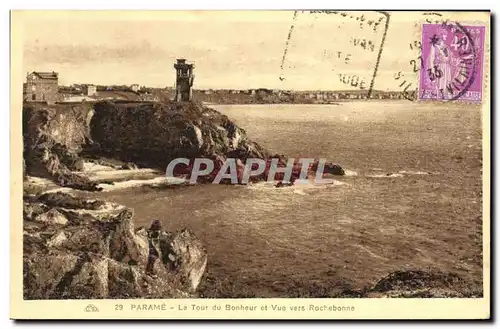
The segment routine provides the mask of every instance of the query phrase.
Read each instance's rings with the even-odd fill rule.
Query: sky
[[[174,61],[178,58],[184,58],[195,63],[195,76],[194,85],[195,89],[224,88],[242,89],[257,88],[308,90],[337,90],[358,89],[361,80],[367,88],[373,80],[373,88],[381,90],[399,90],[401,81],[393,77],[401,71],[408,84],[417,85],[417,76],[411,62],[419,56],[418,50],[410,48],[410,43],[420,40],[420,27],[426,17],[423,12],[391,12],[383,48],[380,52],[385,26],[385,16],[376,12],[346,12],[345,15],[305,12],[273,11],[107,12],[63,12],[23,12],[22,28],[16,36],[23,39],[22,64],[24,74],[33,71],[59,71],[61,86],[76,83],[111,84],[138,84],[153,87],[173,86],[175,81]],[[458,13],[441,13],[450,19],[488,20],[488,13]],[[373,49],[360,47],[361,40],[373,44]],[[352,86],[349,82],[350,75],[359,81],[358,86]],[[375,80],[374,73],[379,53],[380,59]],[[379,22],[377,28],[373,30],[373,22]]]

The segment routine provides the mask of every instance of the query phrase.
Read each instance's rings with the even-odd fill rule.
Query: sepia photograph
[[[12,217],[13,279],[19,281],[18,302],[81,301],[80,316],[99,316],[100,300],[117,300],[108,311],[164,311],[164,307],[182,318],[182,306],[203,318],[214,312],[242,312],[250,317],[266,317],[267,312],[289,311],[355,318],[356,301],[399,300],[478,300],[485,318],[489,316],[490,244],[489,219],[490,17],[490,11],[354,11],[320,10],[238,11],[18,11],[11,11],[12,63],[12,121],[11,136],[19,155],[12,168],[12,180],[19,192]],[[257,304],[267,299],[277,301],[264,306]],[[171,300],[196,300],[178,305]],[[278,302],[292,299],[295,306]]]

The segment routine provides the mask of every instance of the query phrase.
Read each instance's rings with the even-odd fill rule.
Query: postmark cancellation
[[[482,85],[483,75],[483,61],[485,30],[484,26],[463,25],[456,23],[444,22],[440,24],[422,24],[422,68],[420,72],[419,91],[419,100],[458,100],[474,102],[481,102],[483,95]]]

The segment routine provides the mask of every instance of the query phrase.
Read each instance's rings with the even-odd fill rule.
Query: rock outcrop
[[[258,144],[248,139],[245,131],[219,112],[195,102],[137,102],[103,101],[95,103],[42,105],[38,104],[25,105],[23,112],[23,126],[25,173],[34,176],[49,178],[62,186],[91,191],[98,190],[97,184],[93,183],[83,174],[75,173],[82,170],[84,159],[96,159],[103,157],[119,160],[127,164],[122,169],[135,169],[137,164],[144,167],[165,169],[173,158],[236,157],[244,162],[248,157],[265,159],[269,156],[268,152]]]
[[[24,209],[24,299],[123,298],[163,298],[188,297],[195,293],[207,265],[207,252],[191,230],[185,229],[175,233],[161,232],[159,240],[159,260],[154,263],[155,277],[150,276],[148,259],[150,248],[147,228],[134,228],[132,210],[123,206],[95,200],[87,200],[60,192],[34,196],[25,194]],[[253,178],[253,181],[268,179],[271,158],[279,157],[279,166],[285,166],[288,160],[282,155],[273,156],[261,146],[248,138],[245,131],[219,112],[195,102],[135,102],[105,101],[95,103],[45,105],[41,104],[25,104],[23,111],[23,131],[24,151],[23,174],[50,179],[60,186],[89,191],[101,191],[98,182],[83,174],[84,160],[98,164],[106,158],[106,164],[115,169],[136,169],[142,167],[165,170],[170,161],[176,158],[209,158],[218,162],[212,176],[216,174],[222,162],[230,157],[237,161],[238,182],[241,182],[243,165],[249,157],[267,160],[264,174]],[[331,165],[326,167],[329,173],[343,174],[342,167]],[[292,180],[297,179],[302,168],[295,165]],[[284,175],[278,172],[273,179],[282,180]],[[198,182],[210,182],[208,175]]]
[[[24,299],[87,299],[110,298],[183,298],[193,296],[199,284],[207,263],[207,252],[193,233],[188,228],[175,233],[162,232],[160,248],[161,257],[154,264],[154,276],[147,275],[145,271],[149,253],[149,243],[146,228],[134,228],[132,210],[120,205],[93,200],[84,200],[65,193],[47,193],[39,197],[27,197],[24,202],[24,274]]]
[[[179,103],[175,102],[153,103],[98,102],[94,107],[95,113],[90,122],[90,132],[94,144],[89,145],[88,152],[99,154],[148,167],[165,169],[171,160],[177,158],[185,158],[189,159],[218,156],[227,157],[231,154],[237,154],[240,159],[244,161],[247,157],[266,158],[269,154],[260,145],[248,139],[245,131],[219,112],[194,102]]]
[[[82,148],[89,140],[89,133],[88,124],[93,112],[92,108],[88,105],[55,105],[49,106],[31,105],[24,107],[23,111],[24,173],[30,175],[52,179],[58,184],[62,186],[91,191],[99,190],[96,185],[83,175],[77,174],[73,172],[81,170],[82,162],[78,155]]]
[[[259,158],[267,161],[265,172],[258,176],[252,176],[251,181],[267,180],[272,157],[279,159],[279,167],[286,166],[287,158],[282,155],[272,155],[261,146],[248,138],[245,130],[239,127],[226,116],[199,103],[193,102],[152,102],[103,101],[93,104],[84,104],[29,105],[24,108],[23,122],[25,170],[29,175],[50,178],[60,185],[73,188],[93,191],[99,189],[97,182],[91,182],[85,175],[77,173],[83,169],[83,159],[95,161],[105,157],[126,163],[118,169],[135,169],[139,166],[164,170],[174,158],[188,158],[193,164],[194,158],[211,158],[216,164],[212,174],[199,178],[198,183],[212,182],[224,160],[230,158],[235,159],[238,172],[238,183],[242,180],[244,164],[248,158]],[[345,175],[343,169],[338,165],[327,163],[324,169],[325,174]],[[295,164],[291,180],[291,184],[300,177],[301,167]],[[183,176],[190,173],[190,167],[184,168],[176,167]],[[283,180],[283,173],[278,173],[270,179]],[[317,162],[310,166],[311,174],[317,169]],[[231,179],[226,179],[220,183],[234,183]]]

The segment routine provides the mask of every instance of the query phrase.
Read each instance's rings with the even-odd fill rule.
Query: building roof
[[[33,71],[35,72],[30,73],[36,75],[41,79],[58,79],[58,73],[54,72],[37,72]]]

